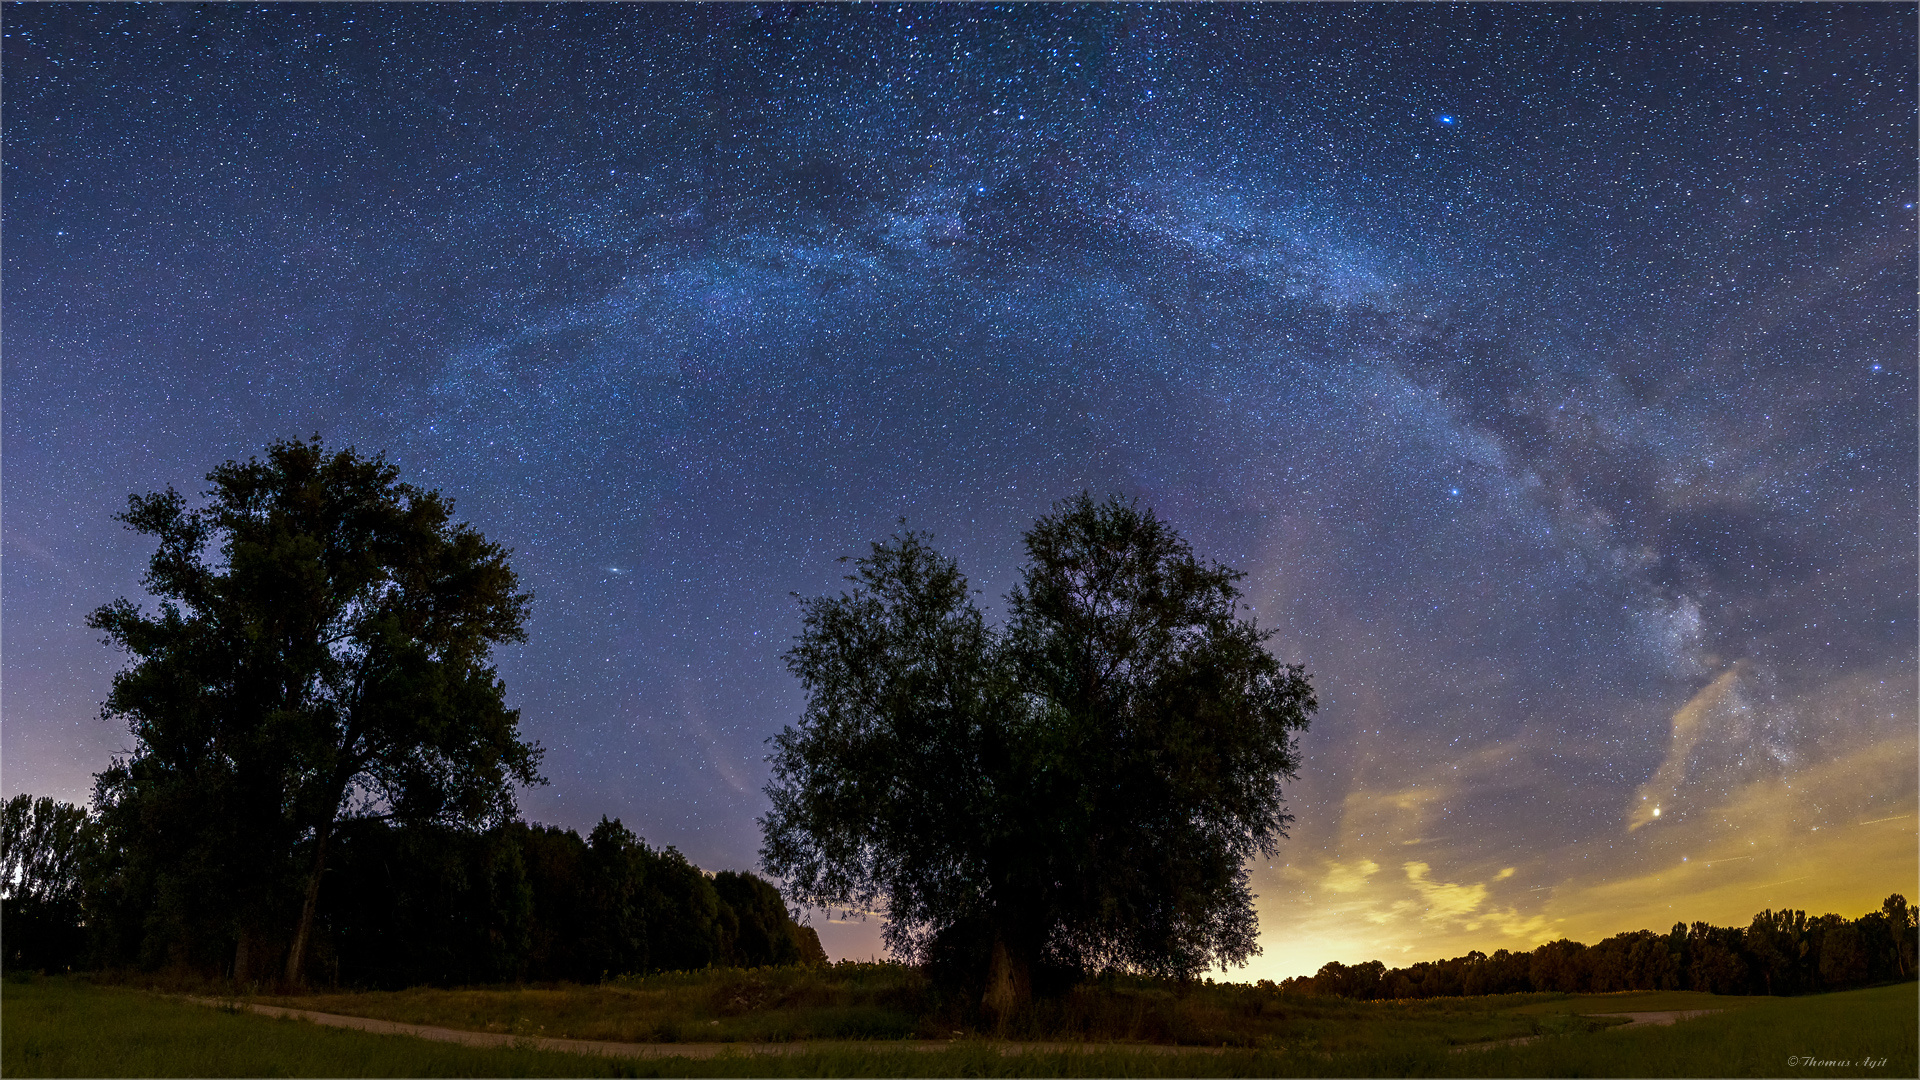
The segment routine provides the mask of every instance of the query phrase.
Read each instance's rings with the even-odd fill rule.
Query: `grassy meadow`
[[[0,1074],[24,1076],[1910,1076],[1920,1074],[1920,1002],[1915,983],[1799,998],[1730,998],[1701,994],[1530,995],[1379,1003],[1289,997],[1241,985],[1192,986],[1184,992],[1142,981],[1095,984],[1036,1008],[1013,1037],[1050,1043],[1019,1048],[961,1028],[939,1031],[939,1004],[913,971],[883,965],[842,965],[831,970],[780,969],[657,976],[598,986],[515,987],[251,998],[305,1009],[518,1035],[651,1042],[728,1042],[742,1044],[715,1057],[609,1058],[523,1049],[484,1049],[338,1029],[197,1005],[139,987],[103,985],[74,977],[9,980],[0,989]],[[1723,1009],[1673,1026],[1614,1030],[1593,1012]],[[783,1054],[747,1053],[755,1044],[792,1041]],[[949,1040],[931,1051],[900,1040]]]
[[[1329,998],[1294,998],[1246,984],[1195,984],[1184,988],[1149,979],[1108,979],[1084,985],[1057,999],[1039,1000],[1004,1028],[981,1029],[960,1003],[942,999],[917,969],[892,964],[841,964],[825,969],[787,968],[661,974],[587,986],[433,989],[257,998],[265,1003],[402,1022],[514,1034],[627,1042],[782,1042],[806,1040],[945,1040],[959,1038],[1166,1045],[1257,1050],[1358,1051],[1409,1044],[1445,1047],[1530,1036],[1602,1029],[1616,1021],[1592,1020],[1549,1008],[1522,1014],[1521,1006],[1549,1005],[1562,994],[1404,1002],[1384,1012],[1380,1005]]]

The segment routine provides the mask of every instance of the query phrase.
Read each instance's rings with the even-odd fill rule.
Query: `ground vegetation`
[[[772,1053],[722,1052],[715,1057],[669,1056],[636,1059],[556,1053],[525,1047],[482,1049],[332,1028],[191,1004],[156,994],[62,978],[14,978],[0,995],[0,1072],[8,1076],[754,1076],[1900,1076],[1920,1071],[1920,1007],[1912,984],[1792,998],[1702,998],[1722,1011],[1666,1027],[1624,1028],[1588,1020],[1580,1014],[1631,1009],[1642,1000],[1671,1007],[1673,994],[1584,997],[1558,994],[1378,1003],[1261,993],[1287,1014],[1268,1044],[1183,1048],[1087,1043],[1008,1044],[976,1038],[952,1038],[934,1048],[887,1038],[799,1043]],[[1210,990],[1200,985],[1183,1000],[1204,1002]]]

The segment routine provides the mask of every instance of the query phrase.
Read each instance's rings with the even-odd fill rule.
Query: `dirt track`
[[[469,1031],[201,997],[187,997],[192,1003],[223,1008],[235,1008],[270,1017],[296,1019],[323,1025],[383,1034],[402,1035],[477,1047],[526,1048],[578,1054],[635,1058],[685,1057],[712,1058],[729,1052],[743,1055],[804,1053],[809,1051],[851,1048],[931,1052],[967,1046],[965,1040],[815,1041],[778,1043],[726,1042],[633,1043],[556,1038]],[[1220,1048],[1130,1044],[1108,1044],[1061,1042],[991,1042],[986,1044],[1005,1056],[1033,1052],[1086,1052],[1120,1050],[1137,1053],[1220,1053]]]
[[[968,1045],[962,1040],[802,1041],[781,1043],[725,1042],[636,1043],[556,1038],[463,1030],[200,997],[187,997],[189,1001],[206,1006],[235,1008],[270,1017],[291,1019],[379,1034],[401,1035],[478,1047],[527,1048],[587,1055],[634,1058],[688,1057],[713,1058],[729,1052],[742,1055],[785,1054],[848,1048],[934,1052]],[[990,1042],[986,1044],[1003,1055],[1037,1052],[1091,1052],[1109,1050],[1159,1054],[1220,1053],[1222,1048],[1166,1045],[1058,1042]],[[1626,1018],[1630,1022],[1607,1030],[1669,1025],[1723,1010],[1670,1010],[1585,1014],[1581,1015]],[[1533,1042],[1539,1035],[1455,1047],[1454,1052]]]
[[[1619,1028],[1623,1029],[1644,1026],[1668,1026],[1679,1020],[1690,1019],[1724,1011],[1717,1009],[1705,1009],[1703,1010],[1678,1010],[1581,1014],[1602,1017],[1624,1017],[1629,1019],[1629,1023]]]
[[[1584,1016],[1618,1018],[1629,1018],[1627,1024],[1608,1027],[1608,1031],[1622,1030],[1642,1026],[1668,1026],[1679,1020],[1694,1018],[1724,1011],[1716,1009],[1702,1010],[1681,1010],[1579,1014]],[[1504,1046],[1522,1045],[1538,1041],[1542,1036],[1535,1035],[1508,1039],[1491,1040],[1452,1048],[1450,1052],[1458,1053]]]

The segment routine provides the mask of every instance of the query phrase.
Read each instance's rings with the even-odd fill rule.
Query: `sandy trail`
[[[1690,1019],[1724,1011],[1717,1009],[1700,1010],[1681,1010],[1577,1014],[1585,1016],[1615,1018],[1627,1018],[1629,1023],[1609,1027],[1603,1030],[1613,1031],[1645,1026],[1668,1026],[1679,1020]],[[1543,1037],[1535,1035],[1470,1044],[1453,1048],[1451,1052],[1458,1053],[1466,1051],[1532,1043]]]
[[[933,1052],[966,1046],[963,1040],[803,1041],[781,1043],[729,1042],[632,1043],[481,1032],[383,1020],[268,1005],[190,996],[187,1001],[207,1006],[236,1008],[264,1016],[292,1019],[379,1034],[400,1035],[477,1047],[537,1049],[568,1053],[644,1059],[667,1057],[712,1058],[729,1052],[742,1055],[791,1054],[833,1049],[900,1050]],[[990,1042],[986,1044],[1002,1054],[1119,1051],[1154,1054],[1220,1053],[1224,1048],[1168,1045],[1060,1042]],[[1624,1017],[1630,1022],[1607,1030],[1666,1025],[1722,1011],[1710,1009],[1584,1014],[1599,1017]],[[1454,1047],[1454,1052],[1528,1043],[1539,1039],[1537,1035]]]
[[[296,1019],[323,1025],[383,1034],[401,1035],[477,1047],[526,1048],[569,1053],[632,1058],[688,1057],[709,1059],[730,1052],[743,1055],[804,1053],[808,1051],[857,1048],[866,1050],[935,1052],[966,1046],[966,1040],[803,1041],[781,1043],[725,1042],[634,1043],[546,1037],[470,1031],[202,997],[189,997],[185,999],[200,1005],[238,1009],[270,1017]],[[1222,1048],[1160,1045],[1062,1042],[991,1042],[986,1044],[1003,1055],[1026,1053],[1092,1052],[1107,1050],[1162,1054],[1193,1053],[1220,1053]]]
[[[1643,1026],[1668,1026],[1679,1020],[1691,1019],[1724,1011],[1719,1009],[1704,1009],[1702,1010],[1678,1010],[1581,1014],[1599,1017],[1624,1017],[1629,1019],[1629,1024],[1619,1026],[1621,1030]]]

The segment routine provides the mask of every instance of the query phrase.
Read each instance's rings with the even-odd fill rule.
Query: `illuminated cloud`
[[[1366,884],[1368,879],[1381,868],[1378,864],[1368,859],[1361,859],[1351,864],[1331,864],[1322,883],[1322,888],[1335,893],[1354,893],[1360,891]]]
[[[1748,707],[1738,691],[1739,668],[1735,665],[1730,667],[1673,714],[1669,749],[1659,769],[1636,793],[1637,799],[1629,809],[1628,832],[1634,831],[1665,816],[1669,823],[1675,816],[1668,808],[1678,805],[1688,778],[1688,768],[1694,751],[1710,727],[1719,726],[1722,738],[1737,739],[1748,733],[1741,730]]]
[[[1487,886],[1436,882],[1429,880],[1430,867],[1425,862],[1407,862],[1403,866],[1408,882],[1424,903],[1423,917],[1430,920],[1460,919],[1478,909],[1487,899]]]
[[[1920,824],[1920,733],[1913,724],[1911,667],[1899,663],[1858,671],[1786,694],[1745,661],[1724,670],[1666,716],[1662,751],[1630,793],[1626,829],[1557,838],[1547,829],[1534,849],[1484,849],[1477,833],[1443,829],[1446,807],[1468,804],[1555,755],[1522,738],[1451,759],[1375,758],[1370,774],[1384,786],[1351,788],[1341,796],[1336,819],[1296,831],[1307,844],[1328,845],[1329,857],[1310,876],[1287,868],[1257,876],[1268,950],[1249,970],[1275,976],[1309,973],[1328,960],[1404,963],[1479,950],[1525,949],[1565,935],[1587,942],[1635,929],[1667,930],[1677,920],[1743,926],[1762,908],[1790,907],[1856,916],[1892,892],[1912,895],[1920,870],[1915,827]],[[1579,788],[1567,787],[1556,798],[1579,799]],[[1381,865],[1399,865],[1399,875],[1378,874]]]

